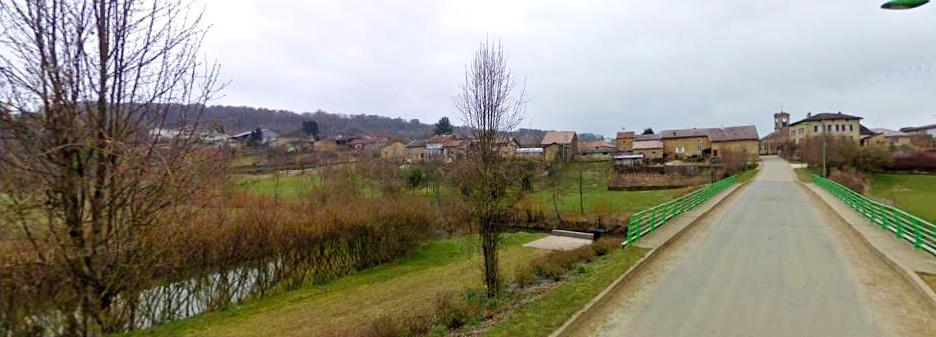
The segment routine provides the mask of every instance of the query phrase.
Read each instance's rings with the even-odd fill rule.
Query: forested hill
[[[303,120],[310,119],[315,120],[319,126],[320,137],[333,137],[339,135],[377,135],[408,138],[424,137],[432,132],[433,126],[428,124],[424,124],[417,120],[406,120],[399,118],[392,118],[374,115],[351,115],[333,114],[320,110],[313,113],[297,113],[286,110],[278,110],[238,106],[208,106],[203,117],[203,123],[222,127],[227,133],[232,133],[249,130],[259,127],[272,129],[284,135],[298,134]]]
[[[350,115],[330,113],[321,110],[311,113],[297,113],[292,111],[238,106],[225,106],[217,105],[207,107],[202,119],[202,125],[222,128],[229,134],[250,130],[257,127],[273,129],[283,135],[298,135],[303,121],[307,119],[315,120],[319,128],[319,136],[324,138],[342,135],[370,135],[410,139],[424,138],[431,135],[436,121],[430,121],[428,125],[416,119],[408,120],[375,115]],[[522,143],[531,144],[539,142],[545,131],[536,129],[519,129],[514,134]],[[465,134],[466,130],[456,126],[456,133]],[[579,138],[590,138],[586,133]],[[170,115],[170,125],[173,119]],[[451,115],[449,118],[455,120]]]

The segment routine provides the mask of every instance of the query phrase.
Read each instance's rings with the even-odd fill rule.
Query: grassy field
[[[417,313],[430,310],[440,294],[481,287],[479,250],[475,238],[460,238],[433,242],[408,256],[394,263],[370,269],[320,285],[309,285],[297,290],[258,300],[224,311],[201,315],[190,319],[167,323],[146,331],[131,334],[131,336],[315,336],[351,328],[360,328],[384,314],[403,314],[410,311]],[[539,238],[541,234],[516,233],[505,235],[500,257],[505,279],[512,279],[512,273],[518,265],[527,263],[537,257],[545,255],[546,251],[522,247],[523,243]]]
[[[581,169],[583,185],[583,198],[584,209],[587,214],[599,211],[608,211],[614,213],[626,213],[650,207],[672,199],[685,190],[677,189],[638,191],[609,191],[607,187],[611,166],[610,162],[573,162],[565,165],[559,186],[559,199],[558,203],[560,211],[564,213],[576,214],[580,213],[579,182],[579,169]],[[544,209],[551,210],[553,206],[553,191],[545,186],[538,186],[538,191],[530,194],[528,197],[543,204]]]
[[[273,197],[276,196],[287,199],[297,199],[303,194],[311,190],[319,181],[318,175],[284,175],[277,177],[270,175],[254,176],[246,175],[238,179],[238,186],[253,194]]]
[[[873,174],[872,181],[871,196],[876,199],[895,206],[920,217],[932,223],[936,223],[936,175],[892,174]]]
[[[630,247],[624,250],[615,248],[609,255],[598,258],[594,262],[582,265],[573,272],[572,276],[559,286],[549,290],[538,300],[510,313],[504,319],[493,326],[485,335],[494,337],[529,336],[547,336],[560,326],[576,312],[607,287],[618,277],[646,254],[647,250],[636,247]]]

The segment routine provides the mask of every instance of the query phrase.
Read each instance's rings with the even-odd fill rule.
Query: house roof
[[[900,131],[905,132],[910,132],[923,131],[932,129],[936,129],[936,124],[928,124],[930,125],[926,125],[917,127],[905,127],[900,129]]]
[[[640,135],[636,135],[635,137],[635,141],[658,140],[662,139],[662,136],[659,134],[642,134]]]
[[[813,121],[830,120],[842,119],[849,120],[859,120],[863,117],[854,116],[846,114],[842,114],[840,111],[836,113],[818,113],[809,115],[805,118],[789,125],[792,126],[805,122]]]
[[[874,128],[870,130],[878,134],[882,134],[886,137],[900,137],[911,136],[911,134],[903,132],[885,128]]]
[[[635,132],[631,131],[621,131],[623,132],[618,132],[616,136],[617,139],[633,139],[635,136]]]
[[[450,140],[451,139],[455,139],[457,138],[453,135],[450,134],[446,135],[435,135],[426,140],[426,143],[431,144],[443,144]]]
[[[664,130],[660,132],[663,139],[669,139],[693,137],[708,137],[711,142],[717,142],[747,140],[759,140],[756,127],[752,125],[742,126],[715,128],[704,128],[682,129]]]
[[[556,144],[565,145],[571,144],[576,137],[576,133],[573,131],[548,131],[544,136],[541,142],[542,145]]]
[[[615,148],[615,146],[606,141],[600,140],[594,141],[582,141],[578,143],[578,150],[590,150],[604,148]]]
[[[863,125],[859,125],[859,134],[863,136],[871,136],[879,134],[869,129]]]
[[[634,150],[656,149],[663,148],[662,140],[638,140],[634,142],[633,147]]]
[[[408,148],[416,148],[425,147],[426,145],[426,140],[418,139],[410,142],[406,144],[407,149]]]

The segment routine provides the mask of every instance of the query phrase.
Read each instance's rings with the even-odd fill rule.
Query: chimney
[[[812,113],[810,112],[807,113],[807,118],[808,118],[812,117]]]
[[[840,115],[843,113],[840,111],[838,111],[838,114]]]

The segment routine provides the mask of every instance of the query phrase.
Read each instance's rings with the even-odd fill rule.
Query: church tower
[[[778,130],[788,126],[789,125],[789,121],[790,115],[787,113],[782,111],[778,113],[776,113],[772,116],[774,116],[775,130]]]

